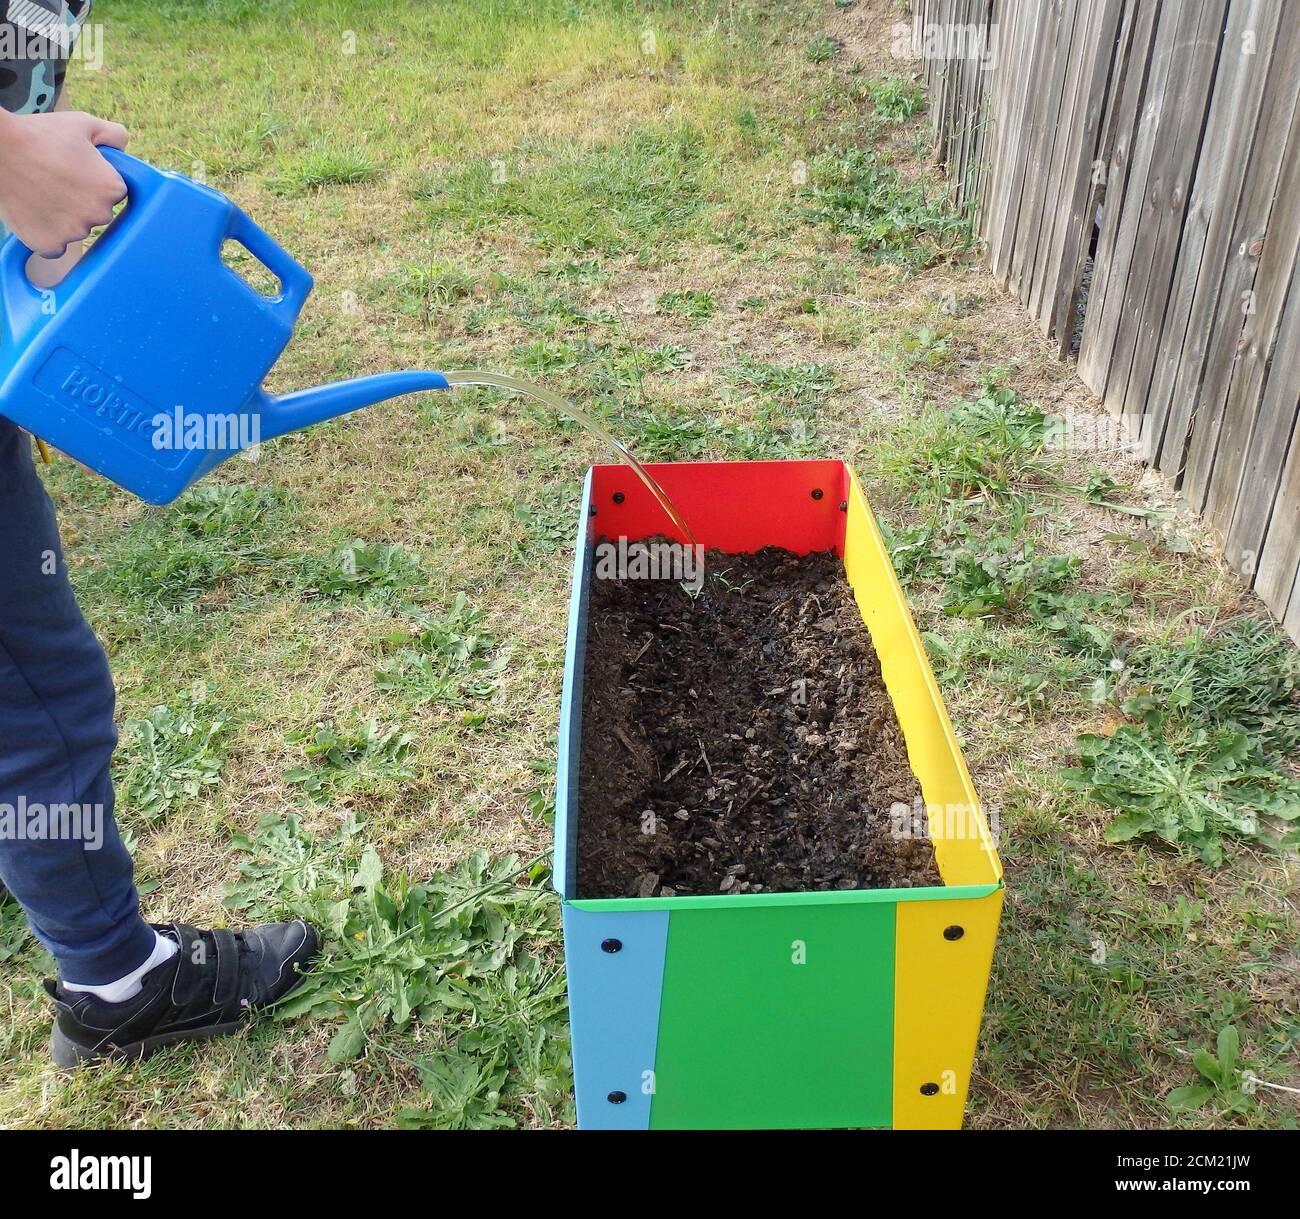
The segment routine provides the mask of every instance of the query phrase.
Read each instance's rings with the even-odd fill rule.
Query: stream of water
[[[572,419],[609,445],[634,472],[646,487],[669,519],[692,547],[696,545],[695,537],[688,524],[660,485],[625,445],[594,417],[561,397],[543,388],[513,377],[495,373],[465,370],[442,373],[450,386],[485,386],[505,389],[531,398]]]

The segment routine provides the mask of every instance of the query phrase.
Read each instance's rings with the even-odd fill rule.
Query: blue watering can
[[[196,480],[245,447],[402,394],[449,387],[441,373],[411,371],[371,376],[272,397],[262,389],[263,380],[285,348],[314,281],[309,273],[226,196],[176,173],[161,171],[115,149],[100,150],[128,184],[128,204],[60,285],[40,290],[26,276],[29,250],[11,235],[0,250],[0,414],[150,503],[169,503]],[[222,248],[230,239],[240,244],[277,278],[280,290],[273,297],[261,294],[222,261]]]

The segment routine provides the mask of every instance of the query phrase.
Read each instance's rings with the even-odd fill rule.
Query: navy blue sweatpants
[[[57,960],[64,981],[94,986],[114,981],[140,966],[154,948],[154,933],[140,917],[131,861],[113,820],[114,796],[108,767],[116,741],[113,686],[106,656],[75,601],[63,559],[54,510],[34,467],[30,437],[0,417],[0,877],[24,908],[36,935]]]

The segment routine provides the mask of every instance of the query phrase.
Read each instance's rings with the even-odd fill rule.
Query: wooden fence
[[[1300,3],[1279,0],[912,0],[913,48],[929,87],[938,155],[962,204],[969,209],[997,279],[1023,302],[1065,356],[1077,351],[1079,376],[1122,423],[1144,458],[1168,476],[1220,537],[1226,557],[1300,641],[1300,281],[1297,269],[1300,223]]]

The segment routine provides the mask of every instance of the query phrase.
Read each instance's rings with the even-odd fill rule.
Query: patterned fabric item
[[[91,0],[0,0],[0,108],[19,114],[42,113],[53,109],[62,88],[69,56],[90,10]]]

